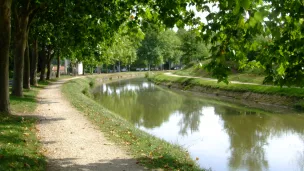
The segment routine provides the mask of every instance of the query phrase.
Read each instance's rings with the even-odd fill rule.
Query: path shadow
[[[39,118],[39,122],[42,124],[49,124],[49,123],[58,121],[67,120],[64,118],[41,118],[43,117]]]
[[[48,164],[47,171],[152,171],[175,170],[181,170],[190,171],[195,169],[185,163],[181,163],[176,161],[177,160],[170,155],[164,158],[158,158],[150,159],[152,158],[143,157],[135,159],[124,159],[104,160],[100,160],[96,163],[82,164],[77,164],[77,158],[55,159],[49,159]],[[174,163],[174,168],[170,168],[167,163]],[[141,162],[145,162],[145,166],[146,165],[150,167],[150,169],[143,166]],[[203,168],[198,170],[204,170]]]
[[[50,118],[42,116],[32,115],[18,115],[19,117],[23,117],[29,119],[37,119],[35,120],[39,121],[39,123],[43,124],[47,124],[53,122],[61,121],[63,120],[67,120],[64,118],[59,117],[57,118]]]
[[[101,160],[95,163],[83,164],[76,164],[77,162],[77,158],[68,158],[64,159],[49,159],[48,162],[47,171],[146,171],[151,169],[145,169],[144,167],[137,164],[136,160],[132,159],[116,159],[108,161],[106,160]]]
[[[58,103],[60,102],[50,101],[45,100],[41,100],[37,102],[40,104],[53,104]]]

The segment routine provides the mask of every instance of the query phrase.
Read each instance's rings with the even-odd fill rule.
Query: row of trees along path
[[[31,85],[37,85],[36,74],[38,69],[40,73],[40,80],[50,79],[50,61],[56,56],[59,65],[61,56],[76,61],[85,61],[88,65],[98,61],[106,61],[105,49],[111,46],[117,37],[115,35],[123,24],[128,30],[124,32],[131,37],[141,29],[147,29],[150,25],[163,26],[170,29],[175,26],[179,28],[190,27],[198,39],[203,39],[210,47],[210,61],[206,68],[220,81],[226,81],[233,65],[241,69],[247,67],[264,69],[266,77],[264,81],[280,85],[304,87],[303,37],[304,27],[304,1],[250,0],[224,0],[215,3],[211,0],[181,0],[177,1],[173,0],[163,1],[148,0],[104,1],[100,2],[92,0],[83,1],[73,0],[66,1],[56,0],[0,0],[0,113],[10,113],[9,98],[9,68],[13,69],[13,78],[12,95],[23,97],[23,88],[29,89]],[[199,12],[206,12],[209,14],[204,18],[200,18]],[[131,57],[136,51],[132,50],[128,52]],[[173,54],[166,54],[168,59]],[[46,79],[45,76],[46,68],[48,68]],[[135,44],[128,42],[131,46]]]

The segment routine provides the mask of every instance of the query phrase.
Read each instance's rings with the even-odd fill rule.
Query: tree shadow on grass
[[[28,170],[32,170],[36,171],[41,170],[39,171],[45,170],[46,162],[44,157],[43,156],[23,155],[19,155],[8,153],[3,153],[1,150],[0,153],[0,171],[15,171]]]
[[[43,156],[39,152],[37,144],[37,140],[34,133],[31,130],[36,120],[32,118],[27,118],[19,116],[7,115],[0,115],[0,171],[21,170],[43,170],[45,166],[45,160]]]

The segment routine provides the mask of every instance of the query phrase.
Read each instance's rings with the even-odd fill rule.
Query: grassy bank
[[[149,78],[158,83],[159,82],[178,83],[183,85],[185,88],[193,86],[204,86],[213,88],[218,89],[241,92],[251,92],[267,94],[272,94],[288,96],[303,98],[304,96],[304,89],[300,88],[294,88],[296,87],[289,88],[283,87],[283,88],[276,86],[255,85],[251,84],[238,84],[236,83],[232,84],[218,83],[214,81],[211,81],[198,78],[177,77],[168,75],[160,74],[156,74]]]
[[[77,109],[85,114],[94,124],[98,125],[108,138],[130,151],[138,161],[140,164],[152,169],[156,169],[161,168],[167,170],[201,170],[191,158],[187,152],[179,146],[168,143],[140,130],[116,114],[109,111],[89,97],[85,95],[90,86],[94,82],[94,78],[84,78],[80,79],[72,80],[63,85],[62,90],[64,94]]]
[[[46,81],[44,82],[39,82],[39,86],[30,88],[32,90],[24,90],[24,97],[21,98],[12,96],[10,97],[11,109],[13,114],[18,114],[18,116],[14,115],[0,115],[0,171],[23,170],[31,170],[36,171],[45,170],[46,162],[45,158],[41,152],[41,147],[36,135],[37,130],[35,128],[36,123],[38,119],[32,118],[27,116],[34,112],[38,104],[37,105],[36,97],[39,91],[49,84],[51,81]]]
[[[224,83],[218,83],[214,81],[207,80],[199,78],[176,77],[174,76],[167,75],[161,74],[152,75],[149,79],[156,83],[164,83],[168,85],[169,86],[173,83],[181,85],[185,90],[189,89],[192,87],[196,86],[205,87],[209,89],[216,90],[222,90],[232,92],[249,92],[261,94],[282,96],[292,98],[296,98],[297,100],[293,107],[299,109],[303,110],[304,108],[304,89],[300,88],[289,88],[283,87],[283,88],[276,86],[253,85],[251,84],[231,84],[231,83],[227,85]]]
[[[250,83],[262,84],[265,76],[259,71],[255,71],[249,70],[242,73],[233,73],[228,77],[228,81],[236,81]],[[201,66],[195,65],[191,65],[193,66],[189,66],[182,70],[175,71],[174,74],[180,75],[183,76],[192,76],[206,78],[212,78],[212,74],[203,69]],[[206,62],[201,65],[208,63]]]

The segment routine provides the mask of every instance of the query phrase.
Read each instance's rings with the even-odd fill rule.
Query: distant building
[[[60,66],[59,72],[61,73],[59,74],[67,74],[65,67],[66,66]],[[53,66],[52,68],[52,72],[56,73],[57,71],[57,66]]]
[[[64,63],[64,67],[65,73],[70,74],[78,75],[82,75],[83,73],[83,64],[82,62],[78,62],[75,67],[75,65],[73,66],[71,66],[71,61],[66,59],[65,59]]]

